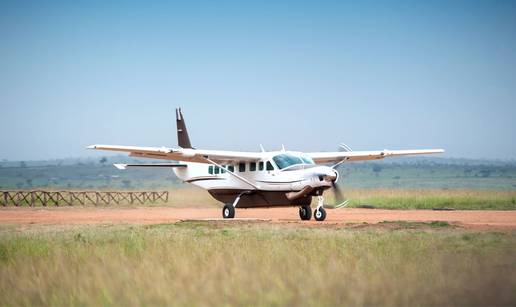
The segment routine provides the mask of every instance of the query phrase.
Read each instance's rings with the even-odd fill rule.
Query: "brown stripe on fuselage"
[[[286,193],[291,191],[270,191],[256,190],[234,189],[212,189],[208,191],[212,197],[225,204],[233,203],[234,201],[241,193],[249,191],[249,194],[242,195],[238,204],[237,203],[237,208],[271,207],[288,206],[299,206],[310,205],[312,198],[310,195],[296,200],[290,200],[286,197]]]
[[[197,177],[185,181],[186,183],[190,183],[198,181],[216,180],[226,180],[226,178],[214,177]]]

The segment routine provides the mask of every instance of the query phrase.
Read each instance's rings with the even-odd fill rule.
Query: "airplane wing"
[[[127,152],[131,157],[150,158],[177,161],[203,163],[212,164],[206,160],[209,159],[217,163],[223,164],[244,161],[248,161],[250,162],[257,161],[262,157],[262,153],[229,151],[203,150],[188,148],[147,147],[126,146],[108,145],[91,145],[86,148],[90,149],[112,151],[123,152]]]
[[[380,151],[358,151],[336,152],[320,152],[306,153],[313,159],[315,163],[320,164],[333,162],[337,163],[343,161],[361,161],[382,159],[386,157],[390,157],[411,155],[432,154],[442,153],[445,151],[442,149],[434,149],[412,150],[388,150],[387,149]]]

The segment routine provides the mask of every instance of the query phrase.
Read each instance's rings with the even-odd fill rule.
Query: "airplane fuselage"
[[[173,169],[176,176],[184,182],[192,184],[206,190],[216,199],[224,203],[232,203],[238,195],[244,193],[237,206],[242,208],[257,207],[284,206],[301,206],[310,204],[312,196],[321,195],[324,190],[331,188],[332,184],[331,180],[335,180],[338,173],[330,167],[317,165],[309,162],[291,165],[282,169],[274,162],[273,157],[279,155],[301,156],[301,153],[291,152],[267,152],[261,161],[231,163],[218,166],[210,165],[203,163],[186,163],[187,167]],[[304,190],[308,192],[296,197],[295,193]]]

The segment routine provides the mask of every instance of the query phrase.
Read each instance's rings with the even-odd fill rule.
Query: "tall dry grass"
[[[304,228],[277,226],[267,224],[217,225],[198,223],[183,223],[172,225],[135,226],[94,226],[63,229],[54,227],[32,228],[19,233],[19,229],[4,229],[0,234],[0,305],[285,305],[514,305],[516,301],[516,259],[515,255],[516,237],[514,233],[475,233],[455,230],[448,227],[432,231],[410,230],[399,231]]]

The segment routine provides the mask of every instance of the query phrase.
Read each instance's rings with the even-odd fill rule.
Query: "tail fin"
[[[185,122],[180,108],[177,108],[176,111],[177,136],[178,140],[178,146],[182,148],[192,148],[188,134]]]

